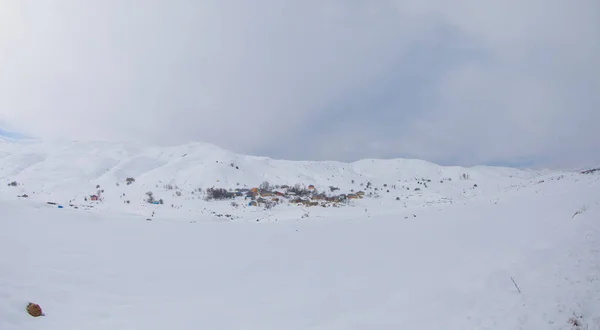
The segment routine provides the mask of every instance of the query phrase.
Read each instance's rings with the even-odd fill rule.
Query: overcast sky
[[[443,164],[487,164],[541,166],[583,166],[600,162],[600,0],[505,0],[501,1],[449,0],[188,0],[0,0],[0,129],[51,139],[104,140],[169,145],[198,141],[210,142],[232,151],[288,159],[336,160],[351,161],[363,158],[420,158]]]

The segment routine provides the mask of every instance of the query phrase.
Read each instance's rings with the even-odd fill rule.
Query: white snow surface
[[[583,175],[575,172],[538,171],[488,167],[444,167],[418,160],[364,160],[353,163],[325,162],[295,162],[234,154],[212,145],[197,143],[179,147],[145,149],[105,143],[74,143],[67,145],[0,141],[0,212],[0,330],[141,329],[284,329],[288,330],[421,329],[600,329],[600,174]],[[380,197],[359,199],[341,208],[302,207],[284,204],[269,210],[255,207],[232,207],[229,202],[207,202],[191,193],[195,188],[256,186],[266,179],[275,184],[312,184],[325,191],[331,184],[343,190],[361,189],[360,183],[372,182]],[[106,190],[102,202],[84,204],[83,197],[95,192],[97,184]],[[165,198],[165,205],[151,205],[141,200],[148,189]],[[28,301],[40,304],[46,315],[35,319],[24,311]],[[137,179],[133,185],[123,184],[126,176]],[[179,187],[171,190],[161,187],[168,182]],[[216,217],[217,213],[232,213],[233,218]],[[48,201],[64,204],[65,208],[49,205]],[[427,188],[417,182],[430,179]],[[462,172],[470,177],[461,181]],[[7,184],[17,180],[16,188]]]

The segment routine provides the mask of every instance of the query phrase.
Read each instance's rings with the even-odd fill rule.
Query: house
[[[261,197],[260,197],[256,199],[257,205],[259,205],[259,206],[267,204],[267,200]]]
[[[92,195],[91,197],[90,195],[90,199],[93,201],[98,201],[99,199],[100,198],[96,195]]]
[[[273,193],[269,192],[261,192],[261,196],[264,197],[272,197],[273,195]]]
[[[359,195],[355,194],[351,194],[347,195],[347,198],[350,199],[359,199],[360,197]]]
[[[257,202],[253,200],[254,201],[250,201],[248,205],[249,206],[257,206]]]
[[[360,191],[356,193],[357,195],[362,197],[363,195],[364,197],[365,193],[364,191]]]
[[[284,193],[277,191],[275,191],[275,195],[279,196],[280,197],[284,197],[285,195]]]
[[[315,190],[315,186],[313,185],[309,185],[308,188],[310,190]]]
[[[253,188],[252,187],[251,192],[256,193],[258,193],[258,188]]]

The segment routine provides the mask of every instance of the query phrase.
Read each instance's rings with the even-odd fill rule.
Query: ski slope
[[[19,181],[19,186],[0,185],[0,330],[142,329],[289,329],[427,329],[600,329],[600,175],[487,167],[449,168],[417,160],[365,160],[349,164],[330,162],[293,162],[233,154],[210,145],[196,144],[170,148],[138,149],[107,144],[75,144],[64,146],[9,143],[2,145],[1,174],[6,181]],[[247,207],[232,208],[229,201],[211,202],[191,197],[191,187],[222,181],[246,180],[245,185],[277,180],[292,184],[303,178],[324,187],[331,181],[342,189],[351,189],[368,180],[378,187],[393,180],[403,187],[377,197],[356,200],[342,208],[309,208],[283,204],[269,210]],[[105,200],[91,209],[59,208],[44,201],[75,198],[83,191],[93,191],[98,183],[106,189]],[[134,202],[125,205],[117,196],[141,194],[151,186],[181,207]],[[34,319],[24,311],[29,301],[40,304],[47,316]],[[157,181],[175,183],[184,194],[176,197],[171,190],[156,189]],[[136,183],[115,185],[115,180],[136,175]],[[231,161],[249,176],[236,177]],[[215,213],[235,213],[235,218],[216,217]],[[416,182],[424,177],[431,180],[426,188]],[[25,191],[31,198],[15,197]],[[458,178],[466,171],[469,179]]]

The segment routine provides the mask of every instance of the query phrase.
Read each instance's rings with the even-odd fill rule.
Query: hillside
[[[294,217],[294,221],[264,222],[213,221],[214,216],[198,214],[192,224],[165,215],[150,223],[124,211],[82,212],[72,209],[46,208],[34,200],[0,200],[0,251],[4,251],[0,260],[0,330],[150,329],[274,329],[388,330],[406,328],[427,330],[482,329],[512,330],[517,329],[578,330],[600,329],[600,244],[600,200],[598,175],[563,179],[536,184],[536,190],[521,189],[521,194],[492,203],[482,197],[464,203],[446,204],[442,207],[383,207],[375,198],[358,201],[369,209],[346,207],[304,218]],[[46,316],[33,319],[24,310],[29,301],[40,304]],[[276,210],[278,217],[293,206]]]
[[[600,329],[600,221],[600,172],[537,171],[490,167],[445,167],[418,160],[363,160],[352,163],[328,162],[294,162],[231,153],[209,144],[197,143],[171,148],[145,148],[104,143],[55,144],[4,140],[0,144],[0,205],[0,252],[0,330],[138,329],[334,329],[345,330],[383,329],[524,329],[585,330]],[[41,305],[46,316],[33,318],[24,309],[30,301]],[[227,195],[223,200],[205,200],[214,185]],[[148,203],[148,191],[164,204]]]
[[[270,183],[273,193],[287,193],[283,187],[298,185],[304,189],[313,184],[312,194],[298,204],[313,206],[330,197],[340,195],[345,198],[343,206],[355,206],[375,201],[387,208],[409,208],[440,204],[459,203],[478,198],[496,200],[504,194],[530,187],[539,182],[577,174],[481,166],[469,168],[440,166],[426,161],[409,159],[397,159],[385,160],[367,159],[351,163],[328,161],[290,161],[236,154],[207,143],[193,143],[181,146],[144,148],[111,143],[94,143],[74,142],[66,144],[54,144],[39,142],[21,142],[5,140],[0,142],[0,178],[4,183],[0,188],[0,194],[11,199],[21,195],[39,202],[50,202],[70,207],[89,209],[110,209],[148,216],[159,213],[174,217],[187,218],[190,213],[211,212],[245,218],[249,211],[255,219],[256,208],[249,207],[249,202],[262,195],[245,198],[246,191],[259,186],[266,181]],[[243,190],[245,194],[224,202],[205,202],[206,189],[211,187],[232,191]],[[287,195],[279,197],[276,208],[283,208],[295,199]],[[154,198],[165,203],[159,206],[147,205],[148,192],[152,192]],[[260,198],[257,204],[258,209],[265,205],[265,198]],[[92,196],[101,194],[99,201],[91,201]],[[356,200],[351,198],[358,193],[365,193]],[[230,207],[232,200],[241,207]],[[321,193],[320,199],[311,196]],[[127,184],[127,178],[133,179],[131,184]],[[292,212],[292,218],[297,216],[297,212]]]

